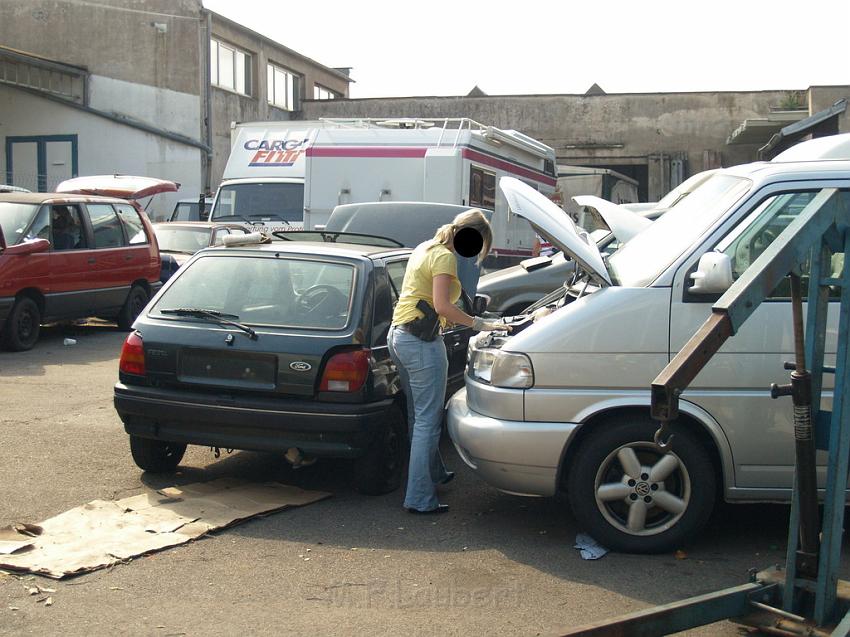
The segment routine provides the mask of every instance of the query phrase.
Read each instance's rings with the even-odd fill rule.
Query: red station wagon
[[[7,349],[18,351],[31,349],[38,339],[41,323],[95,316],[117,321],[121,328],[128,329],[160,284],[160,257],[153,229],[145,213],[125,199],[65,193],[5,193],[0,196],[0,340]]]

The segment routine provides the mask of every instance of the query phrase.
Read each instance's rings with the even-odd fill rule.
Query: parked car
[[[22,192],[25,193],[32,192],[25,188],[4,184],[0,184],[0,193]]]
[[[347,244],[345,234],[327,232],[302,234],[316,241],[294,241],[296,233],[281,233],[281,240],[261,244],[259,233],[226,240],[225,246],[201,250],[176,272],[139,317],[122,350],[113,402],[130,438],[130,449],[137,466],[148,472],[172,471],[179,463],[188,444],[286,453],[295,463],[306,457],[340,457],[353,459],[354,486],[365,494],[389,493],[399,486],[408,445],[406,413],[398,375],[388,354],[386,337],[411,250],[392,240],[374,238],[368,246],[358,234]],[[459,326],[444,333],[449,359],[449,388],[462,387],[470,329]]]
[[[18,351],[31,349],[38,340],[41,324],[52,321],[97,316],[117,321],[121,328],[128,329],[151,296],[159,287],[160,259],[153,230],[145,214],[124,199],[57,193],[9,193],[0,195],[0,338],[7,349]]]
[[[650,383],[710,315],[712,304],[727,285],[704,286],[703,254],[732,279],[739,277],[823,187],[838,187],[850,207],[850,161],[803,161],[796,163],[763,162],[721,170],[604,262],[595,244],[583,242],[560,218],[564,214],[543,196],[515,179],[500,182],[514,212],[527,218],[576,261],[582,273],[552,306],[549,316],[523,317],[509,337],[480,336],[471,342],[466,387],[449,401],[449,432],[462,459],[487,482],[510,493],[544,496],[565,492],[579,525],[604,545],[620,551],[655,552],[671,550],[693,537],[709,518],[718,495],[729,501],[788,500],[794,473],[794,442],[791,404],[770,399],[769,384],[784,377],[783,362],[793,359],[792,322],[788,286],[780,286],[734,337],[727,342],[682,396],[671,450],[661,451],[652,442],[657,423],[650,418]],[[837,303],[831,303],[826,357],[836,353]],[[818,473],[823,487],[825,470]]]
[[[181,221],[208,221],[213,202],[213,197],[205,197],[204,202],[203,209],[201,209],[200,198],[192,199],[182,199],[177,202],[168,221],[174,222]]]
[[[197,222],[163,222],[153,224],[161,257],[161,268],[160,281],[164,283],[194,254],[204,248],[222,244],[225,236],[236,234],[242,235],[250,233],[250,229],[240,224]]]

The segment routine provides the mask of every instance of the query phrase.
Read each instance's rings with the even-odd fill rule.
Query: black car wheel
[[[387,422],[377,430],[365,454],[355,460],[353,469],[354,485],[359,492],[369,495],[382,495],[396,490],[400,486],[409,452],[405,420],[395,408],[388,416]]]
[[[685,426],[673,427],[675,435],[670,451],[659,450],[651,441],[658,425],[647,416],[616,416],[593,426],[595,430],[584,439],[574,458],[568,477],[568,493],[574,515],[582,526],[603,545],[617,551],[636,553],[657,553],[676,549],[695,535],[707,523],[712,511],[716,494],[715,471],[708,451],[700,440]]]
[[[186,449],[186,444],[144,438],[130,434],[130,447],[132,456],[138,467],[145,471],[153,473],[164,473],[174,471],[182,459]]]
[[[2,340],[4,347],[13,351],[23,351],[31,349],[38,340],[40,332],[41,313],[37,303],[29,297],[22,297],[16,301],[3,327]]]
[[[133,323],[147,303],[149,299],[148,294],[144,288],[135,284],[131,289],[117,320],[119,328],[123,330],[130,330]]]

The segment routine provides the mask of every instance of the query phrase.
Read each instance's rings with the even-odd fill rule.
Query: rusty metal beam
[[[745,615],[752,610],[751,599],[763,600],[765,596],[770,597],[776,585],[753,582],[676,602],[643,610],[614,619],[609,619],[562,632],[563,637],[654,637],[677,632],[731,618]]]

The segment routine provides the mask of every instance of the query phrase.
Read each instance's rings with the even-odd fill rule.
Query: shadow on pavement
[[[117,364],[123,342],[128,332],[121,330],[113,323],[93,319],[82,323],[61,323],[42,327],[39,340],[31,350],[22,352],[12,352],[0,350],[0,377],[33,376],[42,376],[47,365],[87,365],[115,359]],[[77,342],[72,345],[64,345],[66,337]],[[114,342],[114,347],[107,343]]]

